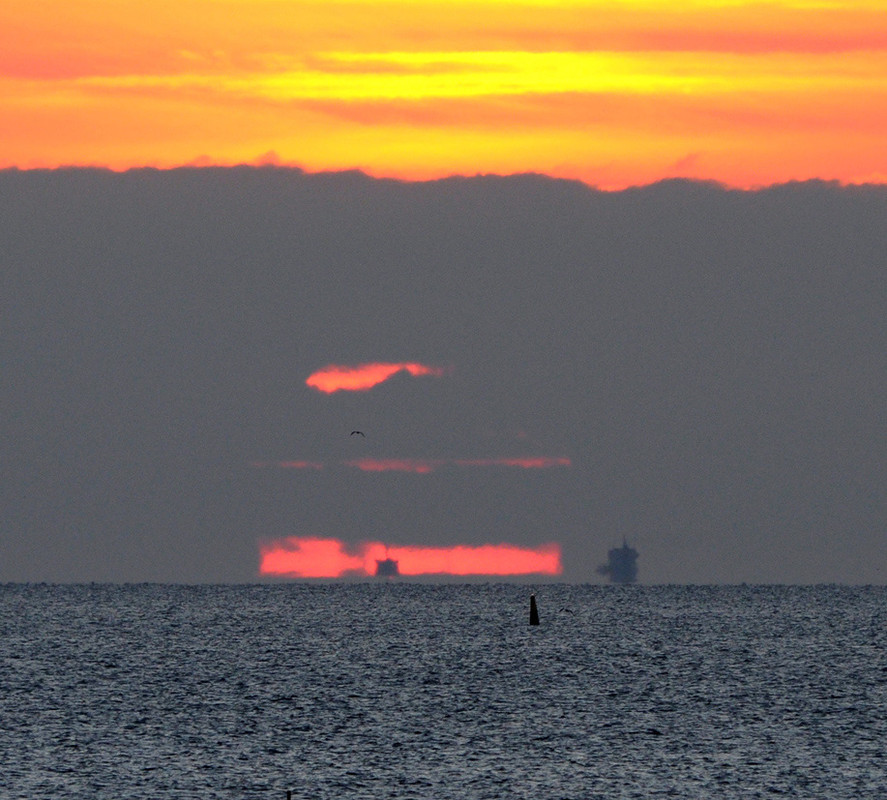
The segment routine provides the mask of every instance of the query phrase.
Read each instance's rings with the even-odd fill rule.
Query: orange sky
[[[646,183],[668,176],[709,178],[744,187],[815,177],[852,182],[887,180],[887,17],[882,0],[698,0],[522,1],[256,0],[5,0],[0,9],[0,166],[104,165],[113,167],[277,162],[315,170],[359,168],[378,176],[429,178],[453,174],[536,172],[581,179],[607,189]]]

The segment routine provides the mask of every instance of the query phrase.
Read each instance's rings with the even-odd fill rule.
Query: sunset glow
[[[331,393],[342,390],[351,391],[366,391],[387,380],[397,373],[404,371],[413,376],[428,376],[441,377],[445,372],[444,368],[428,366],[416,363],[369,363],[352,366],[330,365],[315,372],[307,378],[306,385],[325,393]]]
[[[525,548],[509,544],[459,545],[448,547],[388,546],[378,542],[361,543],[350,552],[342,541],[335,539],[288,537],[260,546],[260,575],[299,578],[339,578],[347,575],[372,576],[376,574],[377,562],[388,559],[396,561],[399,576],[441,575],[474,576],[560,575],[562,571],[560,546],[553,542],[534,548]]]
[[[4,112],[0,166],[102,165],[114,168],[195,164],[277,163],[297,165],[311,171],[358,168],[375,175],[423,180],[455,174],[540,172],[614,189],[674,176],[712,179],[743,187],[814,177],[846,181],[885,180],[887,160],[882,143],[887,129],[887,15],[880,0],[688,0],[679,4],[662,0],[340,0],[285,2],[274,0],[155,0],[151,3],[104,0],[8,0],[0,13],[0,99]]]

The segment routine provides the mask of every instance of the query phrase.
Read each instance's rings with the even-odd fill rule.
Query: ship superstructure
[[[390,558],[376,559],[376,577],[397,577],[399,574],[399,570],[398,561]]]
[[[625,584],[636,582],[638,570],[637,563],[639,553],[624,540],[621,547],[611,549],[608,553],[608,562],[598,567],[598,574],[609,576],[610,582]]]

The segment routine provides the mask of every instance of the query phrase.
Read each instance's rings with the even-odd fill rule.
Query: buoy
[[[530,603],[530,612],[529,625],[539,625],[539,618],[538,611],[534,594],[531,594]]]

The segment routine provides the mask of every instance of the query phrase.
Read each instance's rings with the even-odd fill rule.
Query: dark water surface
[[[1,586],[0,593],[0,795],[3,799],[284,798],[290,789],[294,798],[704,798],[743,797],[887,798],[887,589],[835,587],[617,587],[546,585],[537,590],[542,625],[528,627],[529,588],[517,585],[440,586],[385,584],[192,587],[180,586]]]

